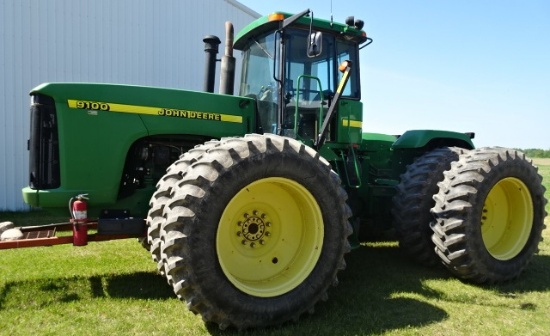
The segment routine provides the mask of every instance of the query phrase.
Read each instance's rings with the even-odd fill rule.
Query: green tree
[[[534,148],[531,148],[527,149],[519,149],[523,152],[529,157],[534,158],[550,158],[550,149],[545,150],[543,149]]]

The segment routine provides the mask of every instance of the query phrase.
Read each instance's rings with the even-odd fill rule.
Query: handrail
[[[319,90],[319,94],[321,99],[317,124],[317,129],[319,129],[322,124],[323,120],[324,111],[322,103],[323,101],[323,91],[321,81],[318,77],[304,74],[298,76],[296,96],[295,103],[294,128],[294,134],[298,134],[298,126],[299,104],[299,98],[301,83],[302,78],[306,78],[314,80],[318,83]],[[318,140],[317,139],[317,135],[316,133],[314,141]]]

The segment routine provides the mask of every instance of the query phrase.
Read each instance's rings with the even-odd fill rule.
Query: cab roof
[[[281,22],[281,21],[293,15],[285,12],[276,12],[257,19],[249,24],[240,31],[237,35],[234,42],[234,49],[241,50],[246,46],[248,41],[253,37],[259,36],[266,32],[277,30]],[[365,32],[354,27],[339,23],[333,22],[327,20],[314,18],[312,24],[312,29],[333,34],[345,35],[347,39],[355,40],[359,43],[366,41],[367,37]],[[304,16],[297,20],[293,25],[309,28],[311,20],[311,16]]]

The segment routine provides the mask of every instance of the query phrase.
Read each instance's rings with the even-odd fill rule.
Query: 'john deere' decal
[[[69,99],[68,104],[69,108],[91,110],[92,110],[127,113],[142,114],[182,118],[207,120],[227,122],[242,123],[242,116],[206,112],[175,109],[156,107],[132,105],[91,101],[73,100]]]

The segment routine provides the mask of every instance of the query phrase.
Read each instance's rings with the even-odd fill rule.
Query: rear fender
[[[474,137],[473,133],[464,133],[448,131],[432,130],[414,130],[406,132],[397,139],[392,146],[393,150],[402,149],[418,149],[422,148],[428,150],[435,148],[446,146],[454,146],[469,149],[473,149],[475,147],[471,139]]]

